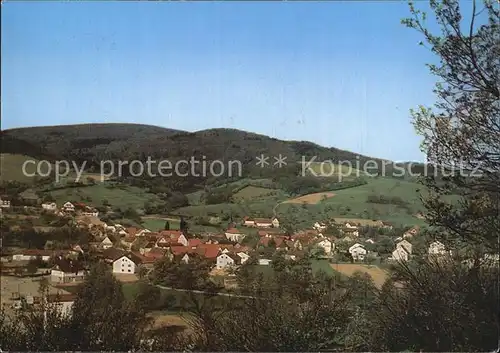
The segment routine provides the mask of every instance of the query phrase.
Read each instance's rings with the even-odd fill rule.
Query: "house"
[[[110,263],[112,264],[115,260],[120,258],[126,254],[127,252],[121,249],[115,248],[116,247],[111,247],[104,250],[101,255],[105,262]]]
[[[429,245],[428,252],[429,255],[445,255],[446,253],[446,249],[445,245],[438,241],[434,241]]]
[[[28,189],[19,194],[19,198],[25,203],[29,204],[34,205],[38,204],[40,202],[40,198],[37,196],[36,192],[32,189]]]
[[[359,231],[357,227],[356,226],[352,226],[348,227],[347,226],[341,230],[344,235],[354,237],[359,237]],[[350,225],[349,223],[346,224]]]
[[[67,202],[63,204],[62,209],[63,212],[73,212],[75,211],[75,207],[71,202]]]
[[[47,211],[49,211],[53,212],[57,211],[57,204],[55,202],[51,202],[49,203],[42,203],[41,208]]]
[[[13,253],[12,260],[15,261],[26,261],[35,260],[39,258],[43,261],[49,261],[51,257],[55,256],[59,254],[62,254],[62,252],[57,252],[52,250],[30,249],[24,249],[14,254]]]
[[[394,227],[392,223],[390,222],[385,221],[381,221],[382,225],[382,228],[389,229],[393,229]]]
[[[113,243],[107,235],[100,243],[100,247],[103,249],[107,249],[112,247],[113,245]]]
[[[418,227],[414,227],[404,233],[403,236],[404,239],[410,239],[414,236],[417,235],[419,230]]]
[[[409,260],[410,254],[404,246],[397,246],[395,250],[392,253],[391,259],[397,261],[401,261],[401,262],[405,261],[405,262]]]
[[[358,243],[352,245],[348,250],[352,257],[355,261],[360,261],[364,260],[365,256],[366,256],[367,252],[363,245]]]
[[[195,248],[201,244],[202,244],[202,240],[201,239],[193,238],[191,239],[189,239],[188,242],[187,246],[192,247],[190,248]]]
[[[151,233],[151,231],[147,229],[142,229],[138,231],[135,235],[137,237],[143,237],[147,235],[147,233]]]
[[[255,225],[255,220],[248,217],[244,217],[242,225],[248,227],[254,227]]]
[[[149,252],[154,249],[162,249],[156,247],[154,242],[150,241],[151,242],[148,242],[143,246],[140,248],[140,253],[143,255],[147,254]]]
[[[139,266],[143,260],[133,253],[128,254],[124,255],[113,261],[113,268],[112,272],[116,274],[133,274],[137,271]]]
[[[278,229],[268,228],[265,229],[259,229],[258,231],[258,235],[261,237],[282,236],[286,234],[282,231]]]
[[[55,265],[51,270],[51,282],[56,283],[72,283],[76,282],[83,281],[86,275],[85,269],[79,261],[68,259],[63,258],[62,256],[58,256],[54,261]]]
[[[216,261],[216,259],[220,251],[220,248],[218,244],[201,244],[197,246],[198,251],[206,258],[204,259]]]
[[[347,229],[358,229],[358,226],[353,222],[345,222],[344,227]]]
[[[235,254],[227,253],[222,253],[224,254],[220,254],[217,258],[217,263],[216,265],[217,269],[221,269],[241,264],[241,257]]]
[[[257,227],[268,228],[273,227],[274,222],[273,224],[274,219],[259,218],[255,218],[254,221],[255,226]],[[279,221],[278,224],[279,226]],[[276,220],[277,222],[277,219]]]
[[[314,223],[313,228],[320,232],[326,230],[327,228],[326,224],[321,222],[315,222],[315,225]]]
[[[270,265],[271,261],[270,259],[259,259],[258,262],[259,265]]]
[[[404,248],[404,249],[407,253],[411,255],[412,253],[412,245],[409,241],[405,240],[402,240],[396,244],[396,248]]]
[[[225,231],[225,235],[227,239],[234,242],[238,242],[242,240],[246,235],[240,232],[238,229],[234,228],[230,228]]]
[[[158,244],[165,247],[165,246],[179,244],[183,246],[187,246],[188,245],[188,241],[184,234],[179,230],[164,230],[159,233],[159,237],[157,242],[157,246],[159,246]]]
[[[4,199],[0,198],[0,208],[7,208],[11,207],[11,201],[9,200]]]
[[[239,256],[241,260],[240,259],[241,264],[244,264],[250,257],[249,255],[244,252],[237,252],[239,253],[235,254]]]
[[[99,213],[96,209],[88,206],[84,206],[83,210],[81,211],[81,215],[86,216],[98,217]]]
[[[331,255],[335,248],[335,244],[333,243],[328,239],[322,239],[321,241],[317,243],[317,246],[323,249],[326,255]]]
[[[165,257],[167,253],[167,250],[163,248],[160,248],[157,247],[153,248],[143,254],[144,257],[152,259],[157,260],[161,259]]]
[[[280,236],[276,237],[271,236],[261,237],[258,244],[266,247],[270,246],[274,244],[275,249],[281,249],[282,247],[286,247],[285,238]]]

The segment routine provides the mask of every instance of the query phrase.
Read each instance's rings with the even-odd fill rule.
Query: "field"
[[[388,276],[387,272],[377,266],[372,266],[360,264],[330,264],[331,268],[336,271],[348,276],[352,276],[356,272],[361,272],[369,274],[373,278],[374,284],[378,287],[376,288],[381,288]]]
[[[0,156],[0,163],[1,168],[0,179],[2,181],[7,181],[9,180],[22,182],[27,183],[32,183],[35,179],[34,177],[30,177],[24,174],[22,168],[24,162],[30,160],[37,162],[39,161],[30,157],[22,155],[12,154],[5,154],[1,153]],[[36,173],[36,166],[31,163],[26,166],[26,173],[31,174]],[[46,172],[43,168],[41,172]]]
[[[82,202],[91,204],[95,206],[103,205],[103,201],[107,201],[112,207],[118,207],[124,210],[128,208],[139,209],[143,209],[146,202],[156,203],[160,201],[156,195],[150,193],[146,193],[143,189],[129,186],[121,186],[103,183],[90,186],[75,187],[53,190],[48,192],[59,204],[70,200],[76,202]]]
[[[33,161],[38,164],[40,161],[31,157],[19,154],[0,154],[1,168],[1,173],[0,180],[3,181],[11,180],[26,183],[33,183],[37,177],[30,176],[28,175],[37,173],[37,165],[32,163],[26,164],[26,174],[23,173],[23,164],[27,161]],[[83,172],[79,181],[86,184],[87,179],[92,179],[97,182],[101,182],[101,174],[97,173],[89,173]],[[62,177],[59,184],[62,185],[66,182],[71,181],[75,181],[77,175],[76,174],[73,166],[71,169],[67,177]],[[43,163],[40,167],[40,171],[43,175],[49,171],[47,163]],[[51,171],[55,170],[55,164],[50,164]],[[103,180],[108,180],[110,177],[104,177]]]
[[[271,196],[277,194],[279,190],[267,188],[252,186],[247,186],[245,187],[234,194],[233,197],[236,200],[249,200]]]
[[[307,204],[316,204],[321,202],[322,201],[335,196],[335,194],[331,192],[322,192],[320,193],[314,193],[306,195],[301,196],[284,202],[284,203]]]
[[[325,161],[324,163],[318,162],[313,163],[308,167],[318,176],[336,178],[339,182],[347,180],[354,179],[357,177],[364,176],[365,174],[364,172],[353,167],[349,167],[348,165],[341,165],[332,163]],[[313,173],[310,174],[313,175]]]
[[[421,192],[425,195],[425,187],[417,183],[389,178],[367,178],[368,184],[335,191],[335,196],[316,204],[306,203],[300,205],[288,202],[281,203],[276,210],[277,216],[286,219],[293,215],[292,220],[301,227],[310,227],[314,221],[320,221],[339,217],[342,218],[370,220],[374,219],[391,222],[396,225],[424,225],[425,221],[413,216],[424,209],[420,197]],[[406,205],[401,205],[386,203],[374,203],[368,202],[368,197],[377,197],[384,196],[385,198],[396,197],[400,198]]]
[[[165,226],[167,219],[167,218],[144,216],[146,217],[142,217],[142,224],[145,228],[150,230],[151,231],[156,231],[163,230]],[[168,219],[170,227],[171,230],[175,230],[179,229],[180,225],[180,221],[171,219]]]

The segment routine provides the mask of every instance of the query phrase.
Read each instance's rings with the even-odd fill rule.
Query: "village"
[[[47,245],[43,248],[2,248],[2,307],[9,310],[22,308],[22,303],[34,304],[44,299],[37,296],[38,284],[41,278],[47,278],[51,289],[46,300],[58,303],[63,310],[69,310],[76,296],[67,288],[82,283],[89,270],[89,261],[82,261],[92,255],[92,261],[100,261],[108,264],[110,270],[120,281],[133,282],[152,270],[156,262],[167,259],[175,263],[188,263],[194,258],[200,258],[212,264],[212,274],[223,277],[225,287],[235,287],[231,280],[235,269],[255,257],[259,266],[270,266],[273,256],[277,252],[283,253],[286,259],[297,260],[305,256],[313,256],[334,266],[342,263],[361,264],[377,264],[381,267],[397,262],[407,262],[417,255],[412,244],[419,236],[420,230],[417,226],[405,230],[402,235],[393,239],[393,248],[383,259],[377,251],[377,236],[369,237],[365,229],[371,229],[371,236],[376,229],[379,234],[390,233],[394,227],[386,222],[374,220],[358,220],[336,219],[314,222],[310,228],[289,234],[281,228],[278,218],[254,218],[246,217],[238,223],[232,223],[219,233],[205,233],[193,234],[187,229],[165,229],[157,231],[118,224],[107,224],[99,219],[99,212],[92,207],[79,203],[67,202],[60,206],[53,202],[40,204],[38,212],[73,219],[72,227],[89,234],[89,243],[75,243],[64,249],[54,249]],[[432,240],[424,253],[428,256],[443,256],[451,253],[442,242]],[[13,211],[8,201],[1,202],[2,217]],[[253,245],[245,240],[251,237],[257,238]]]

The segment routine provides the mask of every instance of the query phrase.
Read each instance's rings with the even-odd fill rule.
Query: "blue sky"
[[[434,99],[432,92],[434,80],[424,65],[434,57],[419,45],[419,34],[401,25],[399,20],[408,15],[408,5],[403,2],[267,2],[179,2],[27,2],[23,3],[7,2],[2,4],[2,129],[30,126],[98,122],[136,122],[192,131],[216,127],[238,128],[283,139],[309,140],[325,146],[332,146],[378,157],[396,160],[425,160],[419,149],[420,138],[414,134],[408,110],[420,104],[431,104]]]

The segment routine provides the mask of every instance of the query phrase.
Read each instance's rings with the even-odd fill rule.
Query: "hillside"
[[[171,177],[160,182],[156,180],[148,183],[190,192],[198,190],[203,185],[233,181],[243,177],[260,178],[271,178],[290,177],[294,178],[302,172],[300,162],[304,156],[308,161],[315,156],[318,163],[325,160],[344,161],[362,164],[371,159],[381,165],[384,161],[377,158],[373,158],[334,148],[323,147],[311,142],[299,141],[284,141],[266,136],[234,129],[213,129],[194,132],[187,132],[146,125],[132,124],[83,124],[78,125],[35,127],[6,130],[2,132],[2,140],[16,140],[16,144],[9,147],[8,152],[12,154],[21,154],[40,159],[63,159],[73,161],[79,164],[86,162],[86,171],[99,172],[101,161],[110,160],[115,161],[145,161],[149,158],[154,161],[168,160],[173,163],[180,160],[188,160],[193,156],[196,160],[221,161],[226,165],[231,161],[240,161],[242,166],[242,174],[229,179],[227,170],[222,177],[196,176]],[[256,157],[262,154],[268,156],[271,163],[269,167],[263,168],[256,165]],[[281,168],[273,167],[274,157],[281,155],[286,157],[287,166]],[[130,176],[129,168],[124,168],[122,175],[123,180]],[[142,176],[140,181],[134,181],[139,186],[147,177]],[[201,175],[201,165],[195,170]]]
[[[212,129],[194,132],[189,132],[137,124],[83,124],[77,125],[22,128],[3,131],[1,140],[15,142],[8,145],[8,154],[3,153],[2,181],[14,180],[34,183],[40,195],[49,195],[59,203],[65,200],[82,201],[102,207],[106,202],[114,209],[133,209],[148,214],[161,214],[172,213],[189,217],[201,217],[222,216],[223,221],[247,215],[266,217],[275,214],[286,219],[292,214],[293,222],[306,226],[311,220],[342,216],[389,220],[402,224],[413,224],[416,219],[413,215],[422,209],[419,197],[421,185],[415,183],[406,176],[395,178],[390,173],[396,165],[378,158],[373,158],[334,148],[328,148],[306,141],[284,141],[266,136],[234,129]],[[173,163],[180,160],[188,160],[192,157],[200,161],[241,161],[242,175],[211,177],[207,175],[174,175],[167,177],[131,176],[127,168],[121,176],[113,175],[112,181],[99,185],[100,162],[104,160],[123,161],[169,160]],[[75,171],[57,182],[51,177],[44,181],[37,178],[26,179],[21,172],[22,163],[26,158],[56,160],[63,159],[87,165],[79,183],[74,183]],[[374,161],[386,171],[386,177],[373,178],[362,169],[355,169],[369,160]],[[269,157],[270,165],[263,168],[256,165],[256,157],[262,154]],[[308,160],[317,157],[303,176],[300,162],[304,156]],[[287,165],[280,168],[273,166],[273,157],[286,156]],[[350,161],[353,167],[334,163]],[[320,161],[333,161],[328,165],[321,166]],[[203,174],[198,164],[196,172]],[[377,169],[370,169],[370,173],[376,173]]]
[[[317,156],[319,161],[326,159],[355,161],[357,157],[362,162],[371,159],[382,162],[381,159],[364,156],[334,148],[326,148],[310,142],[298,141],[284,141],[266,136],[234,129],[212,129],[193,132],[187,132],[154,126],[135,124],[82,124],[72,125],[20,128],[2,131],[3,138],[17,139],[33,146],[53,156],[68,158],[78,157],[89,160],[113,158],[129,159],[137,157],[167,158],[172,159],[205,155],[207,160],[224,159],[240,160],[244,162],[253,161],[256,156],[261,154],[284,155],[291,161],[300,161],[302,156],[312,157]],[[16,151],[12,150],[8,153],[25,153],[26,151]]]

